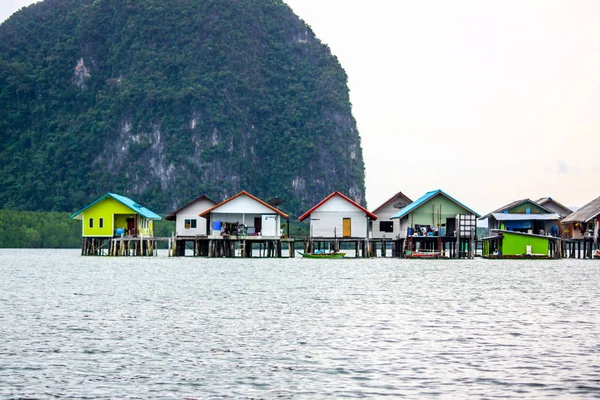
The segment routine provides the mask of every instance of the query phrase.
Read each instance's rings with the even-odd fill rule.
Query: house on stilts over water
[[[282,227],[282,218],[288,221],[287,225],[289,228],[289,218],[287,214],[245,191],[241,191],[237,194],[210,208],[200,213],[199,216],[208,220],[209,230],[207,239],[200,239],[198,244],[201,248],[197,254],[212,257],[251,257],[255,256],[264,257],[282,257],[282,243],[287,244],[289,257],[294,257],[294,240],[287,236],[283,237]]]
[[[159,215],[127,197],[112,193],[108,193],[72,215],[70,219],[77,219],[82,221],[82,255],[154,255],[154,221],[162,219]]]
[[[486,258],[561,258],[561,240],[559,234],[559,223],[561,216],[552,210],[529,199],[521,199],[508,204],[480,218],[482,220],[488,219],[489,236],[482,239],[483,247],[482,255]]]
[[[476,230],[476,222],[479,214],[443,191],[439,189],[429,192],[400,210],[389,218],[399,220],[399,239],[401,251],[400,256],[410,258],[437,258],[441,257],[460,258],[473,258],[475,254]]]
[[[305,253],[313,253],[317,250],[326,250],[339,251],[341,242],[354,247],[356,257],[362,256],[367,257],[372,255],[368,239],[370,237],[371,221],[377,220],[377,216],[339,191],[335,191],[299,217],[299,221],[309,220],[309,239],[305,243]]]
[[[565,248],[565,256],[573,258],[600,258],[600,196],[577,210],[561,221]]]
[[[207,238],[210,231],[209,221],[205,218],[198,215],[218,204],[206,195],[201,195],[195,199],[166,216],[164,220],[174,221],[176,226],[175,238],[172,241],[174,244],[173,256],[185,256],[188,248],[192,251],[194,256],[207,256],[206,251],[202,252],[208,246],[201,246],[201,242]]]

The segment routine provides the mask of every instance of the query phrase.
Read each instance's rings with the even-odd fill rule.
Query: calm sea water
[[[0,398],[155,399],[283,398],[306,399],[403,397],[412,398],[600,398],[600,261],[452,261],[381,259],[357,260],[259,259],[125,258],[80,257],[78,250],[0,250]]]

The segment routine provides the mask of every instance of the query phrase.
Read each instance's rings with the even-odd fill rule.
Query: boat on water
[[[407,250],[405,256],[405,258],[440,258],[440,252],[436,251],[411,251]]]
[[[323,251],[317,251],[313,253],[303,253],[299,251],[298,252],[302,257],[307,258],[315,258],[336,259],[345,258],[343,257],[347,254],[343,252],[335,252],[331,251],[327,252]]]

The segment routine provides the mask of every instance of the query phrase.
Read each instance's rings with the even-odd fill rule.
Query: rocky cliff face
[[[297,215],[337,189],[364,205],[364,168],[359,136],[351,111],[345,74],[337,60],[302,21],[280,0],[147,0],[142,3],[134,0],[47,0],[20,11],[0,26],[0,134],[5,145],[0,151],[0,184],[7,189],[0,193],[0,200],[5,208],[40,210],[73,210],[108,191],[126,194],[161,212],[168,212],[203,193],[219,201],[244,189],[264,199],[283,197],[286,211]]]

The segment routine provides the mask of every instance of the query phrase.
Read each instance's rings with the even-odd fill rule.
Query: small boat
[[[405,258],[440,258],[440,252],[436,251],[424,251],[426,252],[420,251],[415,251],[417,252],[410,251],[406,251]]]
[[[342,252],[329,252],[319,251],[312,253],[303,253],[299,251],[298,252],[302,257],[307,258],[314,258],[335,259],[345,258],[346,253]]]

